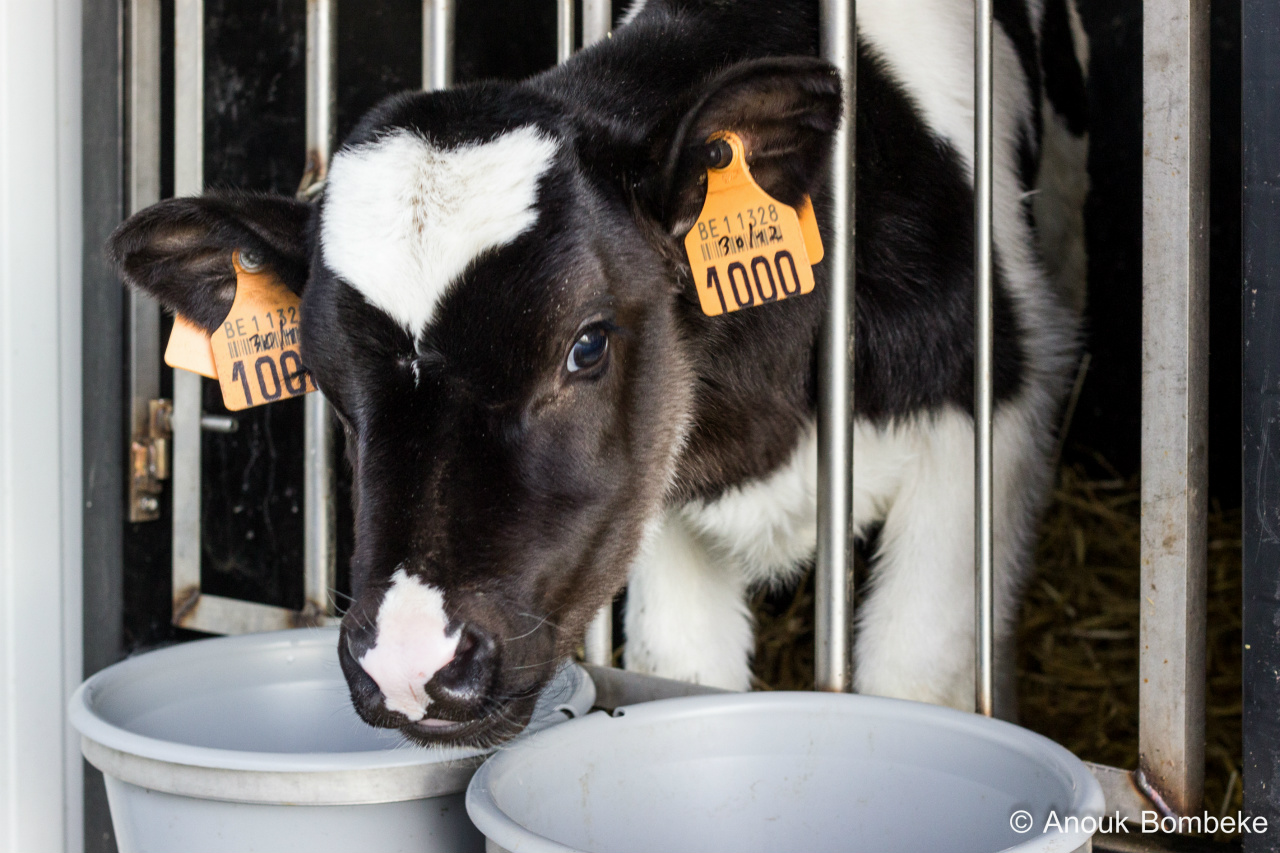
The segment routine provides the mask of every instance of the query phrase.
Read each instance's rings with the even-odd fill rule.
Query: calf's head
[[[238,249],[256,255],[302,295],[302,357],[343,424],[355,495],[354,602],[343,619],[339,655],[358,712],[372,725],[397,727],[421,742],[486,743],[514,734],[527,722],[538,692],[581,638],[593,613],[617,593],[670,485],[695,403],[699,348],[688,341],[681,318],[698,309],[680,242],[703,202],[704,140],[715,130],[731,129],[743,136],[756,178],[783,201],[795,203],[814,187],[839,113],[838,80],[828,67],[812,59],[758,61],[733,67],[636,135],[575,111],[528,86],[494,84],[394,98],[370,113],[334,156],[323,196],[314,206],[278,197],[224,193],[162,202],[121,225],[110,247],[127,280],[211,331],[225,316],[235,291],[230,253]]]

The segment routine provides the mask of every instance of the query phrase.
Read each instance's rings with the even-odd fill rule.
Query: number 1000
[[[791,253],[784,249],[775,253],[772,264],[764,255],[757,255],[748,262],[734,261],[728,265],[725,277],[735,305],[734,309],[729,308],[719,273],[715,265],[708,268],[706,287],[715,290],[723,312],[749,307],[759,303],[768,303],[799,294],[801,286],[796,263]]]

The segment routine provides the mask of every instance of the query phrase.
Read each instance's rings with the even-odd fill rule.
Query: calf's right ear
[[[168,199],[151,206],[122,222],[108,241],[107,251],[125,282],[154,296],[165,307],[212,333],[230,311],[235,292],[236,278],[231,256],[237,250],[257,256],[292,290],[300,295],[308,277],[311,205],[283,196],[234,192],[217,192],[198,197]]]

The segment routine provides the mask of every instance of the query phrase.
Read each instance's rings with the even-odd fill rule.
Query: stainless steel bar
[[[331,593],[336,583],[336,518],[332,462],[333,451],[332,420],[327,402],[320,392],[307,395],[304,404],[304,612],[326,614],[334,612],[334,601]],[[333,120],[335,99],[336,35],[336,0],[307,0],[307,94],[306,135],[308,169],[314,168],[313,180],[320,181],[326,175],[334,133]]]
[[[159,0],[131,0],[129,20],[129,95],[128,212],[135,213],[160,200],[161,26]],[[128,389],[131,411],[130,443],[150,435],[150,401],[160,397],[160,307],[152,297],[137,289],[129,289],[127,296],[128,326]],[[144,512],[133,490],[133,478],[130,474],[131,489],[129,511],[131,521],[154,520],[156,512]]]
[[[613,630],[612,605],[606,605],[600,609],[588,628],[584,643],[585,661],[600,667],[610,667],[613,663]],[[611,27],[612,5],[610,0],[583,0],[583,47],[608,37]],[[562,62],[572,54],[572,1],[568,5],[570,15],[566,41],[566,34],[562,27],[558,35],[558,53]]]
[[[423,0],[424,33],[424,88],[430,90],[447,89],[453,85],[454,71],[455,20],[456,14],[455,0]]]
[[[582,0],[582,46],[586,47],[609,36],[612,26],[612,0]]]
[[[1102,788],[1108,814],[1115,813],[1135,823],[1141,823],[1142,811],[1153,811],[1160,813],[1159,807],[1149,799],[1135,777],[1135,772],[1089,762],[1085,762],[1091,772]]]
[[[828,305],[819,342],[818,459],[818,534],[815,585],[815,683],[819,690],[846,691],[852,689],[851,622],[853,615],[853,430],[855,225],[856,147],[856,13],[854,0],[821,0],[821,53],[841,71],[843,86],[843,121],[835,136],[830,165],[830,233],[826,261],[828,268]]]
[[[202,376],[183,370],[175,370],[172,425],[173,435],[172,482],[172,568],[175,615],[184,600],[199,591],[201,559],[201,454]],[[198,195],[203,189],[203,0],[176,0],[174,26],[175,79],[174,146],[175,194],[179,196]]]
[[[312,182],[322,182],[326,174],[333,135],[333,120],[335,99],[336,25],[336,0],[307,0],[306,39],[306,117],[305,121],[308,170],[313,172]]]
[[[975,703],[977,712],[990,717],[994,712],[994,597],[992,436],[993,400],[992,258],[993,221],[993,62],[992,58],[993,0],[975,0],[974,81],[975,128],[974,175],[975,350],[974,357],[975,529],[975,664],[976,668]]]
[[[596,665],[588,663],[584,668],[592,679],[596,689],[596,706],[612,711],[617,707],[676,697],[717,694],[732,692],[718,688]]]
[[[209,633],[233,635],[248,633],[257,633],[295,628],[338,624],[340,620],[334,616],[318,614],[313,611],[300,611],[205,593],[189,598],[181,610],[175,613],[174,623],[180,627]]]
[[[587,663],[602,667],[612,666],[613,660],[613,632],[612,609],[609,604],[600,609],[588,627],[584,643],[584,658]]]
[[[433,90],[432,81],[432,12],[435,0],[422,0],[421,7],[421,43],[422,47],[421,68],[422,87],[425,92]]]
[[[557,63],[564,62],[573,55],[575,41],[574,0],[557,0]]]
[[[319,391],[306,396],[304,404],[304,571],[305,609],[324,614],[334,612],[334,599],[331,593],[336,584],[336,517],[332,463],[333,445],[331,417],[327,401]]]
[[[1150,784],[1175,812],[1187,813],[1201,809],[1204,768],[1205,614],[1207,542],[1207,405],[1209,208],[1209,0],[1146,0],[1143,18],[1143,327],[1139,763]]]
[[[612,603],[600,608],[588,626],[584,641],[584,662],[600,667],[612,667],[614,662]]]
[[[237,432],[239,428],[239,422],[236,417],[229,415],[216,415],[204,414],[201,418],[201,428],[205,431],[225,434],[229,434]]]

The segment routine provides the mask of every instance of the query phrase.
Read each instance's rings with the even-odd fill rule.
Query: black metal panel
[[[1280,666],[1280,61],[1280,5],[1273,0],[1244,0],[1242,7],[1242,116],[1243,352],[1244,652],[1243,689],[1244,804],[1246,815],[1266,817],[1271,833],[1245,838],[1244,849],[1249,853],[1280,850],[1280,682],[1275,675]]]
[[[122,645],[125,654],[173,637],[173,630],[170,625],[171,595],[170,571],[171,559],[172,486],[167,483],[159,495],[160,513],[156,521],[133,523],[125,521],[123,549],[123,626]],[[161,197],[171,197],[173,190],[173,52],[174,0],[160,0],[161,14],[161,128]],[[172,371],[163,368],[160,373],[160,397],[172,399]],[[167,340],[171,319],[162,315],[160,346]],[[127,403],[122,396],[122,422],[126,431],[130,428]],[[128,355],[127,337],[120,342]],[[128,336],[127,324],[121,331]]]
[[[122,87],[123,83],[122,0],[85,0],[82,9],[83,235],[82,370],[83,420],[83,673],[86,677],[117,660],[121,653],[123,595],[122,580],[122,539],[125,515],[125,443],[123,290],[101,251],[104,240],[122,217],[124,200]],[[116,846],[101,774],[84,762],[84,839],[86,853],[114,853]]]

